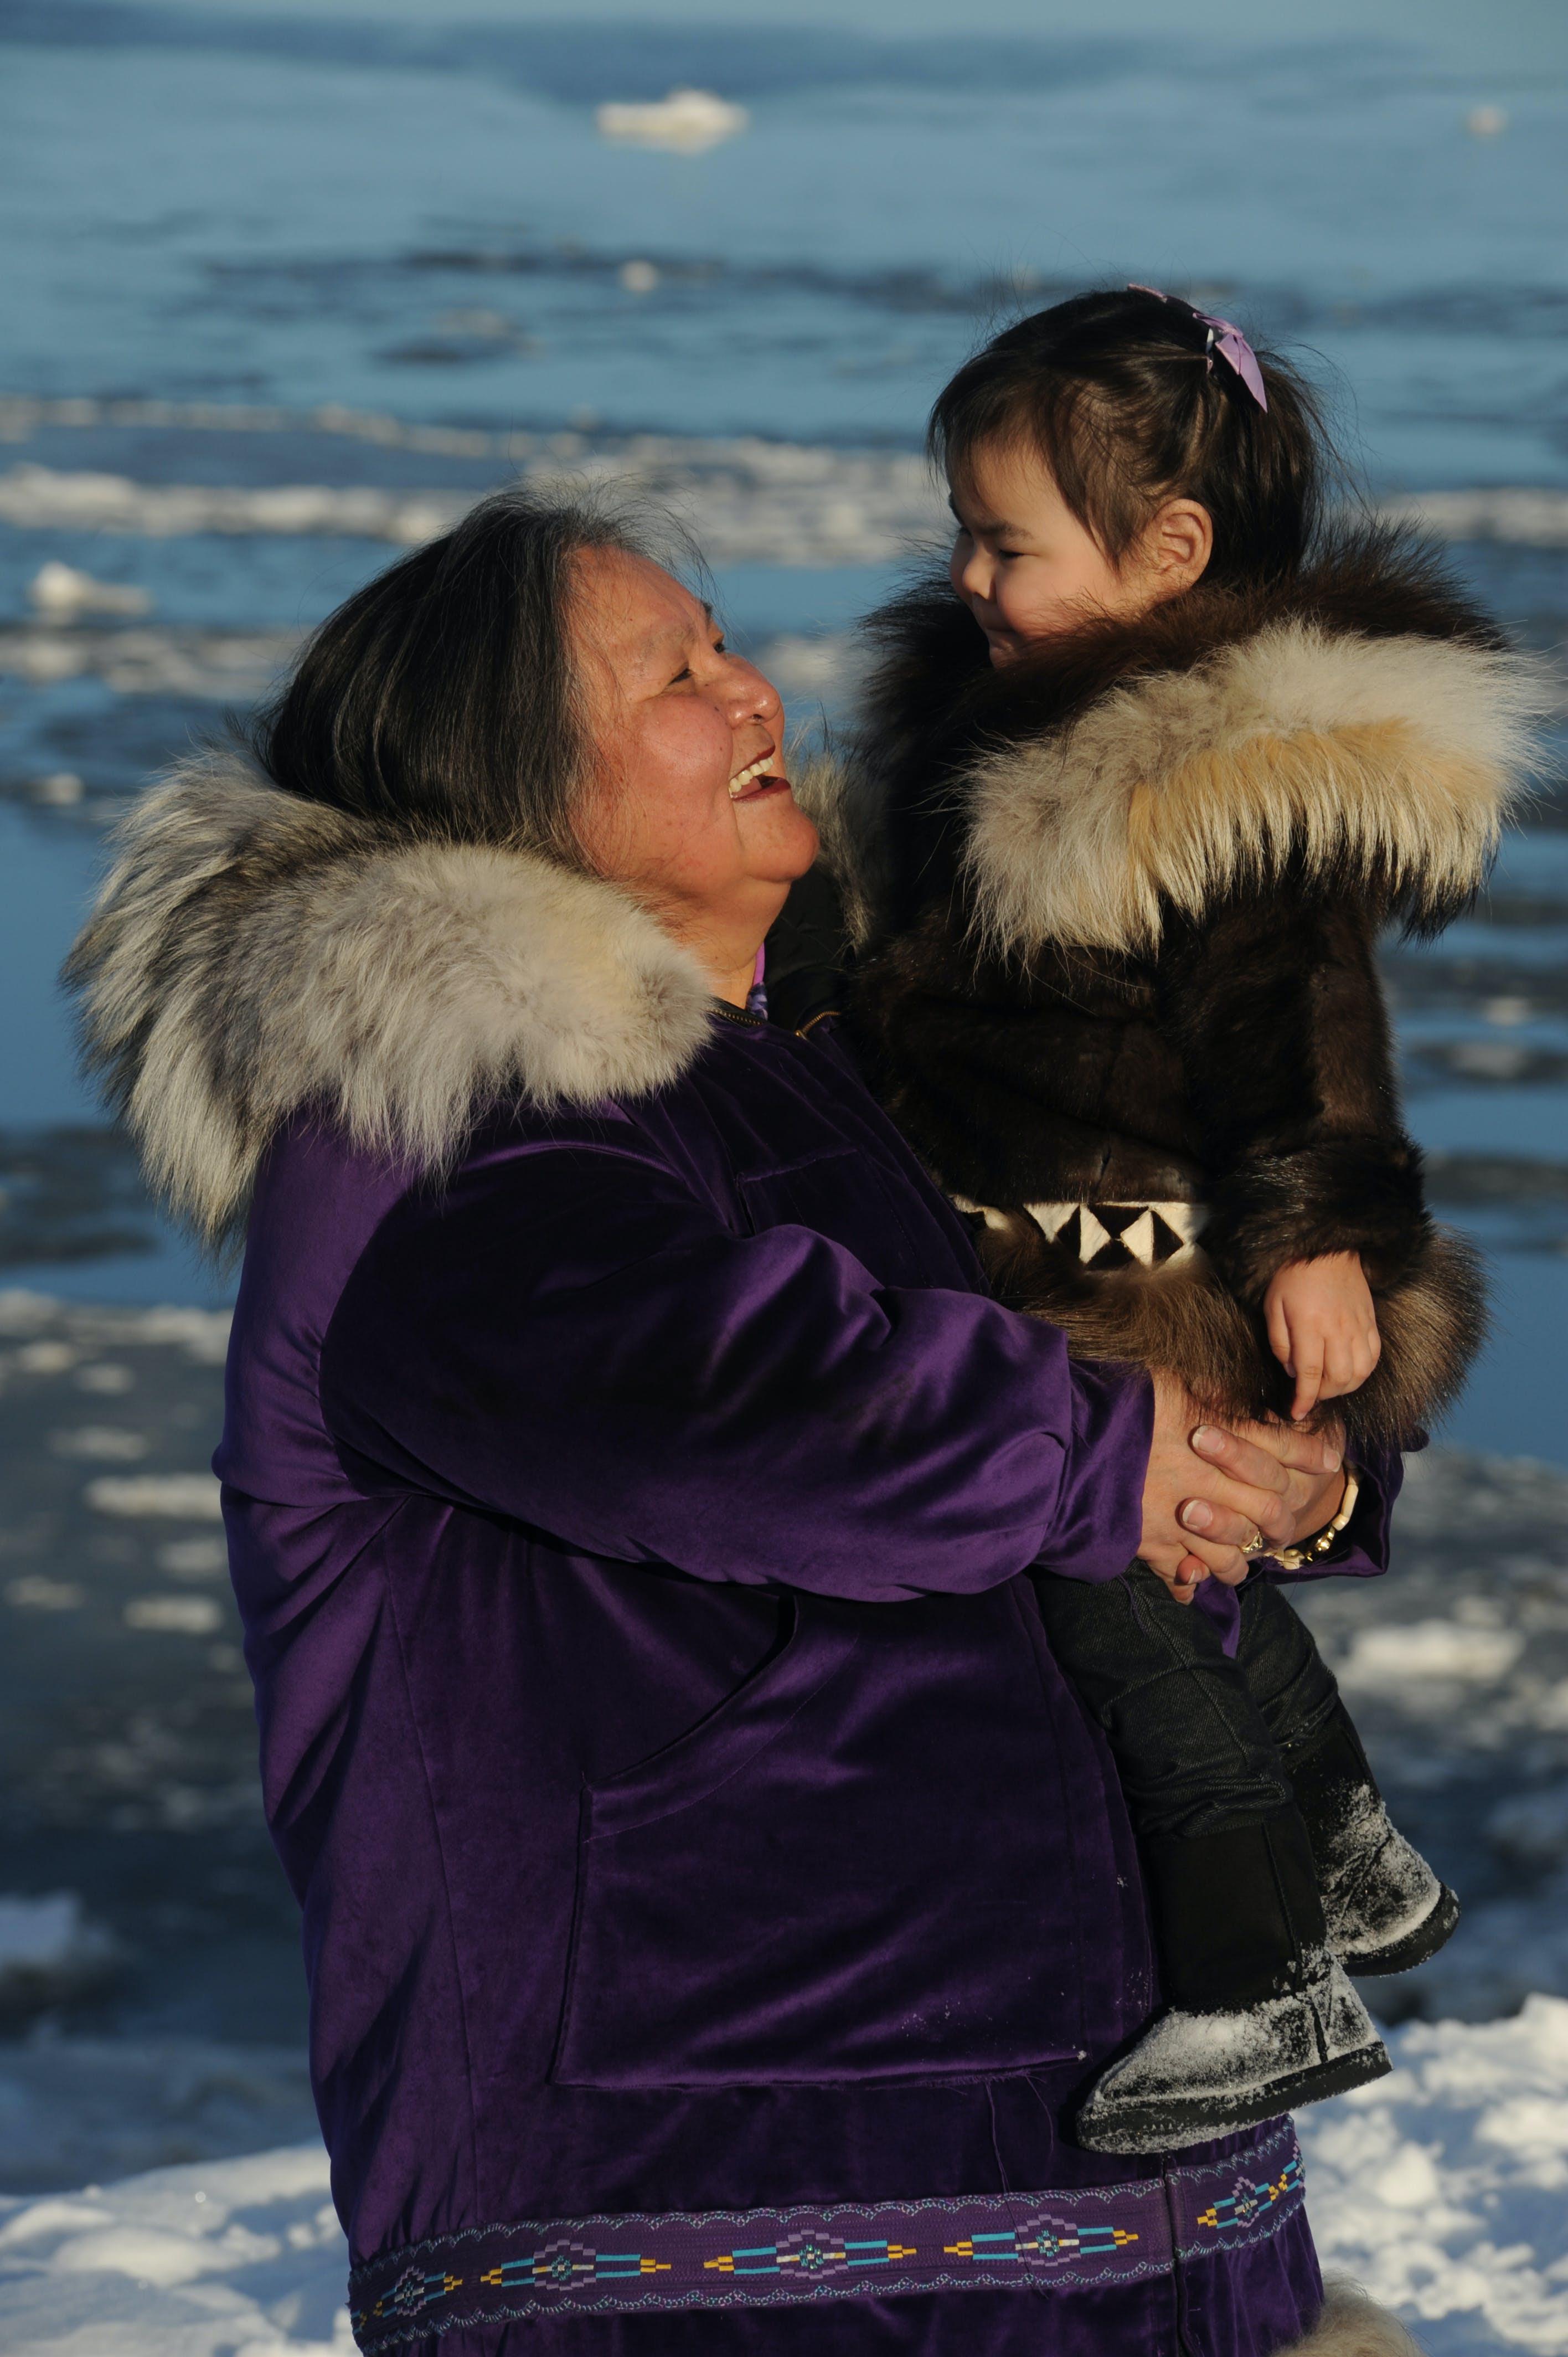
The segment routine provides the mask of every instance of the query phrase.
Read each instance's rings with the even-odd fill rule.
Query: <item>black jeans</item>
[[[1240,1633],[1234,1659],[1223,1653],[1219,1629],[1198,1606],[1176,1604],[1163,1581],[1139,1560],[1119,1577],[1101,1584],[1037,1574],[1035,1584],[1052,1651],[1105,1732],[1113,1752],[1135,1832],[1142,1836],[1209,1835],[1257,1824],[1293,1802],[1288,1761],[1325,1734],[1337,1711],[1337,1687],[1306,1628],[1273,1579],[1254,1572],[1239,1590]]]

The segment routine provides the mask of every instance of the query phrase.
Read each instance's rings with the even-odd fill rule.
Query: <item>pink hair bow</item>
[[[1207,328],[1208,368],[1212,371],[1215,354],[1223,360],[1247,388],[1262,411],[1268,412],[1266,392],[1256,355],[1240,328],[1234,324],[1216,315],[1206,314],[1190,305],[1187,306]],[[1154,287],[1130,283],[1129,291],[1145,292],[1166,303],[1173,298]]]

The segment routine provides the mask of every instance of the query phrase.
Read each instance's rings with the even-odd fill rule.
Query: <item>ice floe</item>
[[[44,563],[28,585],[28,601],[38,612],[55,619],[72,619],[84,611],[141,616],[151,610],[153,600],[149,591],[134,586],[105,582],[55,559]]]
[[[181,695],[221,700],[258,694],[288,661],[300,642],[300,632],[220,632],[193,628],[69,629],[33,626],[0,630],[0,673],[40,687],[83,676],[99,676],[118,694]],[[70,772],[36,780],[33,800],[60,807],[73,806],[83,798],[82,780]]]
[[[614,142],[647,145],[690,153],[702,152],[746,130],[750,119],[746,110],[702,89],[682,87],[671,90],[662,101],[639,103],[607,102],[596,108],[596,125],[601,136]]]
[[[102,1477],[88,1483],[83,1495],[91,1510],[103,1515],[142,1518],[154,1516],[183,1520],[218,1521],[221,1519],[220,1491],[215,1478],[200,1474],[167,1474],[124,1477]]]
[[[745,436],[725,440],[650,434],[595,447],[582,436],[480,437],[509,468],[533,482],[609,483],[675,512],[711,562],[822,566],[881,563],[942,541],[948,527],[943,503],[925,459],[913,452],[851,450]],[[0,522],[26,528],[166,537],[191,534],[339,536],[412,546],[447,528],[473,502],[474,491],[301,483],[252,487],[137,481],[127,476],[22,464],[0,473]],[[1391,499],[1381,511],[1451,541],[1492,540],[1568,547],[1568,492],[1520,489],[1430,492]],[[44,677],[51,662],[70,669],[67,631],[9,634],[18,644],[5,661]],[[632,292],[647,292],[658,278],[653,264],[635,264],[624,280]],[[156,634],[120,633],[125,662],[135,662],[138,636],[151,648]]]

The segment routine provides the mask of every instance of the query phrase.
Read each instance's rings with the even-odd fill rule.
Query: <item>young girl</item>
[[[1110,1738],[1141,1845],[1167,2010],[1088,2093],[1077,2133],[1104,2151],[1163,2149],[1211,2136],[1378,2076],[1389,2063],[1348,1974],[1401,1971],[1439,1948],[1457,1921],[1457,1901],[1390,1822],[1333,1680],[1274,1579],[1332,1565],[1353,1523],[1393,1488],[1392,1458],[1457,1391],[1484,1315],[1472,1257],[1423,1208],[1419,1153],[1402,1129],[1374,943],[1385,923],[1436,930],[1481,883],[1523,752],[1528,675],[1430,560],[1376,530],[1329,528],[1320,517],[1321,436],[1309,394],[1283,364],[1256,356],[1233,326],[1148,289],[1080,296],[1000,334],[940,393],[931,421],[957,526],[950,569],[872,618],[880,653],[858,749],[823,834],[840,845],[859,952],[850,1020],[885,1102],[975,1228],[999,1292],[1065,1328],[1076,1351],[1169,1371],[1212,1416],[1341,1422],[1349,1466],[1341,1508],[1322,1533],[1234,1588],[1216,1587],[1195,1555],[1166,1585],[1142,1563],[1103,1587],[1042,1574],[1036,1584],[1052,1645]]]

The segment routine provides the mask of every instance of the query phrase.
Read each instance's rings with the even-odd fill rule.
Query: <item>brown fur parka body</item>
[[[944,581],[924,584],[872,620],[880,651],[855,759],[822,815],[862,943],[849,1019],[884,1103],[948,1191],[983,1219],[980,1244],[1002,1297],[1064,1326],[1076,1351],[1172,1369],[1211,1414],[1288,1414],[1293,1386],[1269,1347],[1262,1308],[1269,1280],[1283,1265],[1347,1251],[1360,1254],[1376,1298],[1383,1357],[1359,1392],[1333,1405],[1352,1439],[1408,1443],[1455,1394],[1485,1327],[1477,1265],[1468,1245],[1435,1227],[1423,1203],[1420,1154],[1403,1129],[1375,943],[1386,925],[1437,931],[1480,887],[1527,752],[1534,680],[1427,559],[1371,534],[1343,544],[1292,585],[1249,597],[1200,588],[1130,625],[1101,625],[993,672],[981,631]],[[1124,1206],[1160,1205],[1162,1262],[1114,1241]],[[1058,1226],[1069,1205],[1096,1206],[1100,1224]]]

